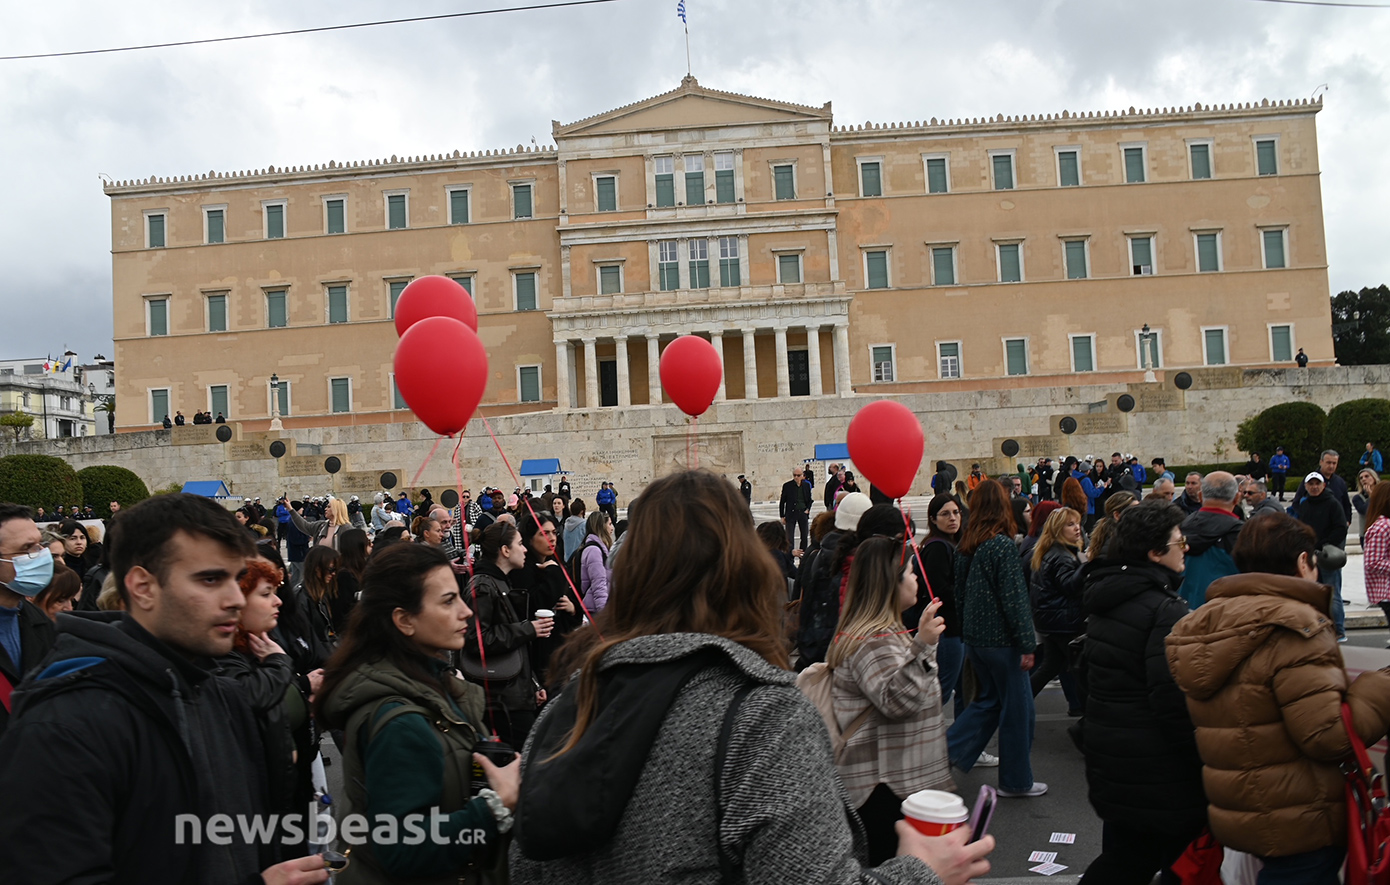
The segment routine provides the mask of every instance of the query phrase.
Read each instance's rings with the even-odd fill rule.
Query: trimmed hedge
[[[46,507],[80,505],[84,503],[83,486],[76,473],[65,460],[52,456],[33,454],[18,454],[0,458],[0,500],[36,508],[40,506]]]
[[[1195,471],[1204,475],[1214,471],[1225,471],[1237,475],[1241,474],[1245,466],[1245,461],[1240,462],[1171,466],[1167,467],[1174,475],[1178,494],[1181,494],[1188,474]],[[1151,486],[1154,479],[1151,468],[1145,467],[1151,472],[1146,484]]]
[[[1240,423],[1236,435],[1236,443],[1242,452],[1259,452],[1266,464],[1274,454],[1276,446],[1283,446],[1291,461],[1288,475],[1303,475],[1317,467],[1324,444],[1327,415],[1317,404],[1302,402],[1290,402],[1273,406]]]
[[[122,467],[111,465],[96,465],[79,470],[77,475],[81,483],[86,503],[90,504],[97,515],[102,518],[110,518],[109,503],[115,499],[125,509],[149,497],[149,491],[143,480],[134,472]]]
[[[1356,485],[1356,477],[1360,470],[1359,461],[1365,450],[1365,444],[1372,441],[1379,449],[1390,443],[1390,400],[1366,398],[1346,402],[1333,408],[1328,414],[1323,447],[1335,450],[1340,454],[1338,472],[1353,489]]]

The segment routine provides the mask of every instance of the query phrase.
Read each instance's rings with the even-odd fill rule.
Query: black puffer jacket
[[[1076,549],[1058,542],[1049,548],[1038,568],[1031,576],[1030,589],[1035,628],[1039,633],[1075,635],[1085,630],[1085,619],[1082,607],[1083,576],[1081,563]]]
[[[494,682],[489,685],[489,699],[494,708],[518,710],[534,710],[537,686],[533,676],[529,645],[537,638],[534,626],[525,618],[529,607],[526,591],[513,592],[504,573],[493,563],[478,562],[466,599],[474,611],[476,626],[471,624],[466,636],[465,652],[477,656],[479,630],[481,634],[484,652],[489,660],[498,660],[514,650],[520,650],[522,657],[521,670],[516,677],[500,685]]]
[[[1157,564],[1105,560],[1087,565],[1083,604],[1088,617],[1084,664],[1089,694],[1081,731],[1091,803],[1102,820],[1163,832],[1186,832],[1205,821],[1207,803],[1202,784],[1202,766],[1184,696],[1175,684],[1167,663],[1165,640],[1175,623],[1188,613],[1186,604],[1176,591],[1182,577]]]

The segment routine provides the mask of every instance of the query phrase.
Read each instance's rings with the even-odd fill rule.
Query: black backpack
[[[797,635],[798,669],[824,660],[838,623],[840,612],[839,579],[832,571],[833,552],[822,548],[802,571],[803,579],[799,580],[800,610],[800,622]]]
[[[582,597],[583,591],[581,580],[582,564],[582,555],[585,549],[596,546],[600,551],[603,562],[606,566],[607,552],[599,541],[587,539],[566,561],[566,568],[573,582],[573,585]]]

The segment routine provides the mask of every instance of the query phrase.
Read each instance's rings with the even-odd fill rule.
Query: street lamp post
[[[272,397],[270,430],[279,432],[283,430],[278,407],[279,398],[278,394],[279,386],[278,374],[273,373],[270,381]]]
[[[1140,332],[1141,352],[1141,367],[1145,369],[1144,382],[1149,383],[1156,383],[1156,377],[1150,362],[1151,346],[1151,340],[1156,337],[1156,333],[1151,332],[1149,325],[1145,323]]]

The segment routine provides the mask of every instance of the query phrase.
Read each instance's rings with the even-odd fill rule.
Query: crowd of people
[[[344,768],[342,811],[377,823],[353,842],[339,881],[691,881],[963,883],[988,872],[993,836],[973,839],[968,827],[929,837],[903,822],[903,801],[920,790],[956,791],[954,772],[997,767],[999,797],[1025,800],[1049,793],[1032,772],[1036,696],[1059,679],[1104,842],[1083,880],[1093,885],[1151,881],[1205,831],[1263,864],[1259,883],[1335,883],[1347,843],[1338,764],[1352,749],[1340,707],[1368,745],[1390,731],[1390,671],[1369,672],[1349,684],[1341,664],[1340,573],[1352,508],[1363,515],[1367,594],[1390,610],[1390,488],[1369,465],[1352,501],[1328,451],[1283,509],[1256,470],[1185,477],[1181,493],[1162,461],[1065,459],[994,479],[975,469],[962,481],[939,463],[923,524],[833,464],[814,520],[806,466],[784,486],[780,520],[755,526],[745,488],[706,470],[677,472],[646,486],[619,520],[616,489],[603,483],[590,506],[570,491],[462,493],[452,508],[420,493],[246,503],[234,512],[191,494],[156,495],[97,524],[67,518],[43,530],[30,508],[0,503],[0,796],[0,848],[4,882],[322,882],[344,859],[306,829],[282,840],[240,824],[225,838],[183,839],[177,820],[286,818],[327,799],[322,746],[331,741]],[[436,833],[402,839],[423,814]]]

